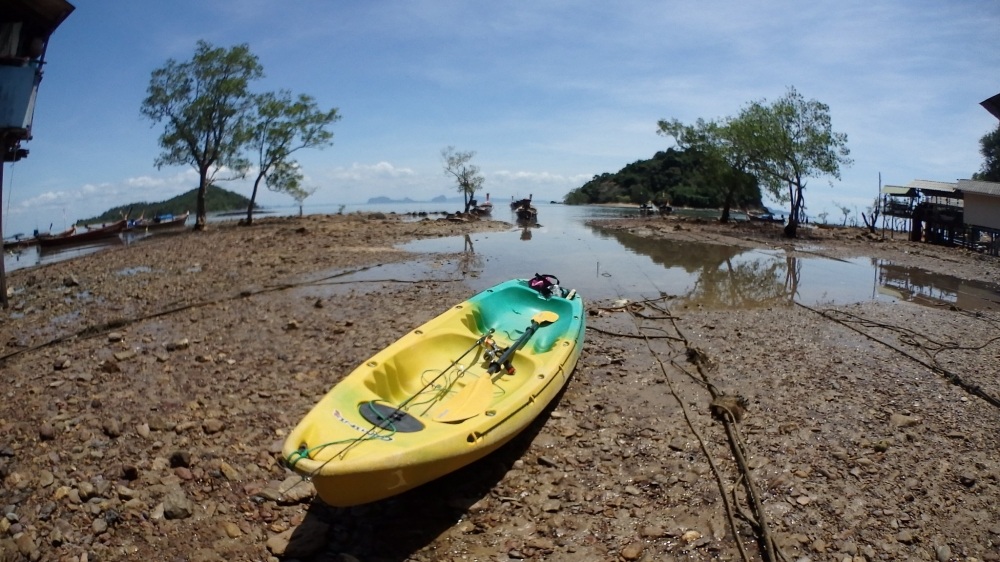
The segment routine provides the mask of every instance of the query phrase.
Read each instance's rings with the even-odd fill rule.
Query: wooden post
[[[4,132],[0,132],[0,239],[2,239],[3,227],[3,173],[6,157],[12,147],[8,145],[8,139],[12,138]],[[4,262],[0,259],[0,307],[6,309],[8,305],[6,275]],[[0,248],[2,248],[2,241],[0,241]]]

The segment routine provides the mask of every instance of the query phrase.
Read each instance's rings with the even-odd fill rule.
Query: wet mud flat
[[[166,559],[207,560],[614,560],[729,559],[846,560],[998,560],[1000,467],[997,443],[1000,350],[997,315],[895,302],[819,309],[790,304],[738,311],[690,307],[670,296],[643,302],[587,301],[588,336],[580,362],[561,396],[529,430],[493,456],[407,494],[366,506],[335,510],[315,500],[310,485],[283,468],[279,447],[284,435],[340,375],[449,305],[469,297],[457,258],[426,256],[443,274],[432,280],[369,279],[363,283],[344,282],[344,274],[414,257],[391,246],[421,236],[449,236],[510,225],[488,222],[468,224],[345,216],[263,220],[256,227],[178,236],[12,274],[16,294],[0,328],[4,400],[0,408],[0,551],[9,559],[82,560]],[[926,267],[975,272],[993,266],[965,254],[902,244],[896,249],[851,237],[824,241],[823,253],[895,252]],[[618,226],[738,243],[780,245],[782,240],[705,224],[622,224]]]

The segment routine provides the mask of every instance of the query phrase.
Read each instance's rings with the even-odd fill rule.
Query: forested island
[[[761,190],[753,177],[731,169],[721,171],[694,149],[682,150],[671,148],[657,153],[651,159],[639,160],[627,165],[617,172],[601,174],[566,195],[563,201],[567,204],[629,203],[642,204],[651,202],[693,208],[721,208],[725,206],[727,196],[736,195],[731,203],[734,208],[762,208]],[[738,189],[732,189],[734,182],[738,183]]]
[[[124,218],[135,219],[141,216],[148,218],[167,215],[179,215],[196,209],[197,188],[184,193],[167,200],[159,202],[138,202],[114,207],[97,216],[79,220],[76,224],[89,224],[113,222]],[[205,202],[207,211],[212,212],[246,211],[250,202],[248,198],[234,192],[210,184],[207,189]],[[255,204],[254,209],[260,209]]]

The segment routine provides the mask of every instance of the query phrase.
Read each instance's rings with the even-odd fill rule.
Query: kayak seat
[[[542,311],[552,311],[560,316],[556,322],[538,328],[525,347],[537,354],[550,351],[561,337],[565,337],[573,318],[573,305],[571,301],[560,297],[545,297],[522,281],[517,280],[503,284],[497,290],[479,295],[469,302],[474,303],[470,323],[475,322],[474,330],[480,334],[486,333],[491,328],[495,330],[495,336],[514,342],[524,333],[531,324],[532,317]]]

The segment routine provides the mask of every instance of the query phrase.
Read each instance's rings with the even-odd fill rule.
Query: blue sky
[[[314,96],[322,108],[339,107],[333,147],[299,155],[308,186],[319,188],[305,206],[360,203],[379,195],[420,200],[458,193],[442,171],[441,148],[473,150],[494,201],[532,195],[539,200],[557,200],[598,173],[610,172],[672,146],[671,140],[656,134],[657,119],[677,118],[685,122],[734,116],[748,101],[781,97],[789,86],[830,106],[834,130],[846,133],[854,162],[839,181],[819,177],[809,181],[805,199],[811,215],[827,210],[839,222],[839,205],[865,209],[876,195],[880,172],[883,184],[905,184],[914,179],[949,181],[970,177],[982,164],[978,140],[998,123],[978,102],[1000,92],[1000,4],[996,0],[784,1],[471,2],[419,0],[379,1],[302,0],[283,4],[260,0],[72,1],[77,7],[52,37],[36,109],[29,157],[4,169],[4,234],[61,227],[127,202],[164,200],[198,185],[191,167],[154,167],[161,130],[139,112],[152,71],[172,59],[189,60],[200,38],[223,48],[246,42],[265,68],[266,78],[254,87],[259,91],[285,89]],[[290,197],[265,191],[259,200],[266,205],[292,205]],[[225,182],[222,187],[250,195],[249,183]]]

